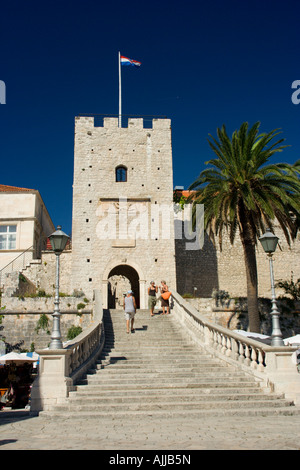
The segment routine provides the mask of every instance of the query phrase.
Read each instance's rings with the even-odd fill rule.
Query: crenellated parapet
[[[141,129],[171,129],[171,120],[166,118],[135,117],[126,117],[127,123],[127,127],[125,126],[120,127],[120,130]],[[118,117],[109,117],[101,115],[91,115],[87,116],[83,115],[75,116],[75,127],[86,128],[95,128],[102,127],[106,129],[111,129],[118,128]]]

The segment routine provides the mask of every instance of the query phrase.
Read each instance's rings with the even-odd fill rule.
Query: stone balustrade
[[[94,320],[92,324],[73,340],[68,342],[63,349],[52,350],[46,349],[37,351],[40,357],[39,370],[39,374],[32,386],[31,395],[30,410],[32,414],[36,414],[40,411],[54,409],[56,404],[65,403],[70,391],[75,389],[75,384],[88,370],[94,364],[101,352],[104,344],[105,337],[102,319],[103,319],[103,313],[101,296],[99,291],[94,291],[94,295],[93,316]]]
[[[292,361],[292,355],[298,347],[272,347],[261,342],[241,335],[219,325],[212,323],[203,316],[177,293],[172,293],[172,303],[173,307],[172,312],[177,319],[192,339],[203,347],[213,355],[218,357],[230,364],[234,365],[253,375],[260,381],[262,386],[279,393],[284,393],[287,398],[293,400],[296,405],[300,404],[300,375],[298,372],[296,364]]]

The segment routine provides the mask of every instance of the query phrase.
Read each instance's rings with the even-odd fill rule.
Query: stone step
[[[148,358],[148,359],[152,357],[156,360],[158,358],[162,358],[161,362],[167,358],[171,356],[171,362],[173,361],[180,362],[185,360],[189,361],[200,362],[206,362],[211,361],[217,362],[211,357],[207,355],[200,354],[198,355],[187,352],[181,352],[179,356],[179,354],[171,354],[167,351],[161,352],[156,349],[152,351],[150,350],[146,351],[141,349],[138,351],[133,351],[116,348],[101,353],[99,360],[106,357],[119,358],[123,360],[126,359],[133,361],[138,361],[143,360],[143,357]],[[226,367],[226,365],[223,366]]]
[[[154,338],[149,340],[149,337],[145,338],[145,340],[141,339],[133,341],[127,337],[127,341],[122,339],[111,342],[106,340],[105,349],[114,348],[116,347],[116,345],[120,348],[125,348],[134,350],[138,350],[140,348],[150,348],[154,349],[163,348],[169,348],[174,349],[174,348],[190,350],[195,349],[195,346],[191,343],[192,344],[187,344],[183,342],[178,342],[176,338],[174,339],[170,338],[170,336],[168,340],[162,340],[158,341]]]
[[[150,332],[151,335],[159,337],[160,334],[167,335],[168,333],[173,334],[177,334],[180,330],[180,329],[171,325],[170,321],[165,323],[157,321],[155,322],[145,320],[145,321],[134,322],[134,329],[135,331],[134,336],[139,336],[144,335],[144,336]],[[121,323],[112,327],[106,328],[107,335],[115,335],[122,336],[126,334],[126,322],[122,321]]]
[[[111,351],[104,354],[99,358],[101,361],[107,363],[107,361],[118,362],[121,364],[135,364],[138,362],[141,364],[149,364],[153,363],[164,364],[173,364],[175,365],[182,362],[187,362],[191,359],[191,354],[185,353],[180,354],[162,353],[160,354],[157,352],[154,353],[141,351],[139,354],[123,351]],[[199,357],[197,363],[200,364],[205,364],[207,365],[214,364],[214,362],[204,357],[203,358]]]
[[[145,374],[154,373],[159,373],[163,374],[168,373],[172,374],[179,373],[183,373],[194,374],[206,372],[220,373],[225,369],[215,364],[195,364],[193,365],[187,364],[184,366],[181,364],[176,365],[162,364],[154,364],[144,363],[143,365],[139,364],[135,365],[127,364],[120,365],[116,364],[100,365],[94,370],[88,372],[88,375],[93,375],[99,370],[103,370],[102,374],[110,374],[108,375],[117,374],[122,375],[131,372],[137,372],[135,373],[144,372]]]
[[[199,371],[193,371],[182,369],[175,369],[171,370],[165,369],[161,369],[155,370],[151,369],[145,370],[144,368],[136,369],[126,369],[122,373],[123,369],[110,369],[109,366],[106,368],[93,371],[92,373],[85,376],[84,380],[87,380],[103,382],[105,380],[132,380],[136,378],[138,379],[151,380],[155,378],[164,380],[168,378],[173,379],[185,378],[200,379],[225,380],[239,379],[244,382],[254,382],[252,377],[244,374],[240,371],[236,370],[232,371],[228,369],[221,369],[217,372],[213,367],[210,371],[205,367]]]
[[[166,364],[170,363],[175,365],[182,362],[188,362],[191,356],[190,354],[178,354],[174,355],[170,353],[160,354],[157,352],[152,354],[151,352],[142,352],[138,355],[133,353],[129,353],[125,352],[117,351],[117,355],[115,357],[114,352],[108,353],[100,357],[101,362],[107,364],[108,360],[114,363],[127,364],[135,364],[138,362],[141,364],[146,364],[159,363]],[[215,363],[207,359],[209,358],[199,358],[198,364],[205,364],[209,365]],[[223,367],[226,368],[226,365]]]
[[[126,382],[126,381],[121,382],[117,380],[113,381],[89,381],[89,382],[82,380],[78,386],[87,386],[88,384],[89,389],[98,389],[100,394],[104,390],[124,390],[125,393],[129,390],[152,389],[156,389],[158,388],[166,390],[171,390],[175,388],[185,389],[192,388],[207,388],[211,389],[218,388],[231,388],[233,389],[242,386],[244,390],[249,387],[253,387],[253,383],[251,382],[236,380],[227,381],[224,384],[224,381],[216,379],[214,381],[209,378],[208,379],[198,380],[191,380],[182,384],[182,380],[164,381],[160,383],[147,380],[143,381],[136,381],[134,382],[130,381]]]
[[[117,351],[135,352],[143,351],[148,352],[153,352],[157,351],[158,355],[162,351],[168,351],[176,353],[176,351],[184,353],[185,352],[195,352],[195,346],[193,345],[185,346],[177,345],[171,342],[168,344],[160,344],[157,342],[153,342],[150,344],[145,344],[145,341],[138,344],[124,344],[117,342],[113,344],[106,344],[103,349],[103,351],[109,351],[113,350]],[[207,355],[199,350],[199,356],[205,356]]]
[[[181,418],[190,420],[213,416],[223,417],[230,416],[244,417],[257,416],[289,416],[297,414],[300,415],[300,409],[291,406],[273,407],[274,406],[254,408],[252,406],[239,408],[229,409],[223,408],[223,405],[217,409],[197,409],[189,410],[185,409],[177,410],[163,410],[135,411],[127,410],[119,411],[118,413],[105,411],[100,412],[95,410],[89,411],[72,410],[44,411],[40,413],[41,416],[50,417],[53,419],[62,419],[66,420],[69,418],[81,420],[86,419],[119,419],[117,420],[130,419],[133,423],[135,418],[139,420],[150,416],[165,419],[172,419]]]
[[[135,331],[134,336],[145,335],[149,333],[153,336],[159,337],[160,333],[166,335],[167,333],[174,334],[180,333],[182,327],[178,327],[173,324],[171,318],[165,321],[145,319],[145,320],[134,321],[134,327]],[[116,335],[123,336],[126,332],[126,324],[125,319],[116,324],[109,326],[106,325],[106,331],[105,329],[107,335]]]
[[[137,331],[128,333],[124,330],[118,334],[105,335],[106,343],[111,343],[115,344],[117,342],[126,343],[132,345],[139,343],[151,345],[155,346],[157,344],[164,343],[172,343],[176,345],[177,341],[178,344],[193,345],[193,341],[186,341],[181,338],[179,333],[175,332],[165,331],[155,332],[148,330],[142,333]]]
[[[171,361],[166,361],[167,355],[162,356],[162,354],[129,354],[123,351],[117,351],[113,350],[102,354],[96,362],[96,365],[106,364],[110,363],[111,367],[118,365],[125,365],[125,364],[134,366],[151,364],[155,363],[157,366],[166,365],[170,365],[176,367],[207,365],[216,365],[226,368],[226,365],[223,365],[208,356],[191,356],[190,354],[183,356],[185,357],[174,355]]]
[[[134,370],[131,369],[121,370],[102,369],[101,373],[96,372],[95,374],[87,374],[86,379],[92,381],[98,380],[100,382],[111,380],[124,380],[128,381],[133,380],[144,380],[161,379],[166,380],[167,378],[174,379],[202,379],[208,377],[214,380],[218,380],[238,378],[243,381],[249,381],[253,382],[253,378],[245,376],[238,371],[228,371],[220,369],[217,375],[214,369],[210,371],[205,368],[201,371],[189,370],[175,370],[171,371],[167,370],[153,370],[145,371],[144,368]]]
[[[126,377],[107,377],[99,378],[96,376],[91,376],[87,379],[83,379],[80,383],[82,385],[91,385],[108,386],[131,385],[139,387],[148,385],[150,381],[155,381],[155,386],[161,388],[181,385],[181,387],[195,386],[199,384],[208,384],[212,387],[218,384],[222,384],[226,379],[230,385],[230,383],[239,383],[241,387],[252,383],[250,380],[248,381],[239,376],[230,378],[224,377],[213,377],[209,376],[199,377],[176,377],[168,376],[164,377],[152,376],[144,377],[146,376],[136,376],[128,378]]]
[[[175,329],[170,329],[167,325],[163,328],[158,325],[147,325],[147,327],[142,328],[137,325],[134,326],[134,331],[132,332],[126,333],[126,329],[124,324],[120,329],[109,332],[106,328],[106,337],[112,340],[116,338],[119,340],[136,341],[142,338],[155,338],[158,342],[161,338],[165,340],[171,337],[176,335],[179,341],[184,342],[184,338],[181,337],[180,332]]]
[[[124,396],[123,389],[117,390],[106,390],[102,388],[94,387],[78,386],[76,391],[70,392],[70,398],[81,397],[89,397],[105,399],[107,398],[115,400],[122,399],[127,400],[127,396],[133,399],[144,399],[168,396],[168,389],[156,388],[152,388],[151,390],[142,388],[138,389],[127,390]],[[239,387],[207,388],[203,387],[193,388],[172,388],[172,396],[176,397],[181,396],[194,398],[196,396],[202,395],[206,398],[213,397],[221,395],[223,397],[229,396],[233,399],[238,399],[239,394],[240,395],[260,397],[270,396],[273,398],[283,398],[283,395],[267,394],[263,394],[261,389],[258,385],[253,387],[249,386],[244,390]]]
[[[138,394],[133,392],[125,396],[121,394],[117,396],[113,396],[109,393],[106,397],[101,394],[93,393],[84,393],[80,394],[73,391],[70,397],[70,403],[87,404],[94,404],[97,398],[97,404],[102,404],[113,405],[123,403],[127,404],[132,400],[135,404],[148,403],[157,403],[162,404],[171,402],[172,403],[193,403],[202,401],[209,402],[218,402],[222,401],[239,402],[244,402],[249,403],[252,401],[270,402],[276,400],[278,405],[283,403],[283,395],[266,395],[254,393],[236,393],[233,397],[232,393],[213,393],[208,394],[200,391],[197,393],[189,394],[185,393],[187,390],[182,390],[175,394],[170,395],[161,393],[157,394],[152,393]]]
[[[172,361],[168,360],[168,356],[163,357],[162,355],[157,356],[153,355],[143,355],[139,356],[135,355],[131,357],[127,355],[122,356],[120,355],[116,356],[112,354],[107,354],[102,357],[96,362],[95,367],[99,369],[102,366],[113,369],[128,367],[134,368],[135,367],[139,368],[143,367],[148,368],[154,367],[163,368],[170,367],[171,369],[182,368],[189,368],[193,367],[197,368],[210,367],[218,367],[223,369],[227,366],[223,366],[209,358],[204,357],[196,359],[189,356],[191,355],[182,358],[178,357],[172,357]]]
[[[57,405],[57,410],[63,410],[61,411],[71,410],[75,404],[77,411],[104,412],[108,413],[121,412],[125,409],[132,412],[139,411],[151,411],[160,410],[164,411],[185,410],[183,411],[192,410],[207,410],[211,409],[212,403],[205,400],[196,400],[189,402],[179,402],[175,401],[170,398],[168,402],[157,402],[152,401],[150,402],[138,403],[128,400],[127,403],[113,404],[108,405],[107,403],[102,404],[97,401],[97,403],[92,403],[70,402],[64,405],[64,404]],[[278,408],[282,408],[284,401],[279,399],[277,400],[265,400],[247,401],[246,404],[252,408],[265,408],[270,406]],[[245,404],[245,402],[229,400],[223,400],[217,401],[216,399],[213,406],[224,409],[233,409],[242,408]]]
[[[102,353],[103,356],[112,353],[113,355],[122,356],[126,355],[133,358],[135,357],[156,355],[154,356],[174,356],[175,358],[179,355],[185,357],[193,357],[199,359],[204,358],[209,356],[200,353],[196,356],[194,348],[186,349],[188,348],[172,348],[164,347],[160,348],[158,344],[156,347],[148,347],[144,346],[139,348],[132,348],[124,347],[122,348],[117,345],[115,347],[103,348]]]
[[[221,366],[212,362],[207,361],[199,362],[180,362],[182,361],[175,362],[175,361],[171,364],[162,362],[160,363],[156,363],[153,361],[142,360],[133,362],[133,361],[115,359],[110,357],[106,358],[108,359],[104,359],[100,362],[95,364],[93,370],[104,370],[108,371],[136,370],[144,369],[146,371],[156,371],[165,370],[169,369],[171,371],[182,370],[187,369],[197,371],[201,371],[205,368],[211,369],[216,372],[219,370],[225,370]]]

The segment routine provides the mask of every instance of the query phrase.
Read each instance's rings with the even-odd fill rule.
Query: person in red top
[[[161,297],[161,304],[163,311],[162,315],[167,314],[169,314],[169,299],[166,300]],[[161,293],[162,294],[169,291],[168,286],[167,286],[165,281],[161,281],[160,291]],[[165,313],[165,309],[166,307],[166,311]]]

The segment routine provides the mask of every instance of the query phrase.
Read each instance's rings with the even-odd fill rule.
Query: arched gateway
[[[122,308],[123,302],[123,298],[128,290],[132,290],[134,294],[136,301],[137,309],[140,305],[139,298],[139,278],[138,274],[135,269],[130,266],[126,265],[119,265],[114,268],[110,273],[108,279],[108,308]]]
[[[143,272],[140,267],[134,263],[120,262],[109,263],[109,264],[105,270],[102,283],[103,303],[104,308],[114,308],[118,309],[123,308],[123,296],[128,290],[132,290],[136,299],[137,307],[142,309],[146,308],[146,281]]]

